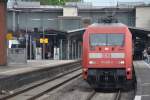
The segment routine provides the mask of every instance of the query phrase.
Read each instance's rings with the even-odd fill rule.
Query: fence
[[[7,57],[8,61],[7,63],[10,64],[22,64],[27,63],[26,50],[25,48],[8,48],[7,52],[8,50],[8,52],[7,56],[9,57]]]

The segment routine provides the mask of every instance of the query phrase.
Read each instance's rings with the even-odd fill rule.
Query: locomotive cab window
[[[93,46],[123,46],[124,44],[124,34],[91,34],[90,37],[90,45]]]

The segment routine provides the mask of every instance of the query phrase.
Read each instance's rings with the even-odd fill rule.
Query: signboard
[[[40,38],[40,43],[44,43],[47,44],[48,42],[48,38]]]
[[[44,41],[44,39],[42,38],[40,38],[40,43],[43,43]]]
[[[13,40],[13,38],[12,33],[8,33],[6,36],[6,39],[9,40]]]
[[[44,40],[44,44],[45,42],[47,45],[48,41],[48,38],[45,38]]]

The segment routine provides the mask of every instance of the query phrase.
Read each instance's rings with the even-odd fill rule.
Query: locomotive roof
[[[95,23],[91,25],[87,28],[100,27],[122,27],[127,28],[127,26],[121,23],[112,23],[110,24],[111,23],[107,24],[102,23],[104,24]]]

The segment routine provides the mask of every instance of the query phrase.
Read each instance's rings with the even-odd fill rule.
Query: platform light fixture
[[[32,19],[30,20],[36,21],[40,21],[42,19],[34,18],[36,19]]]
[[[148,36],[149,37],[150,37],[150,33],[146,35]]]
[[[141,39],[138,37],[136,37],[136,39]]]
[[[48,21],[52,21],[56,19],[47,19]]]

